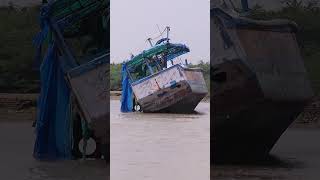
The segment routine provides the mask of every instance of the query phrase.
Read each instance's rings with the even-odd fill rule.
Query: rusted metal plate
[[[78,68],[74,69],[68,73],[68,76],[71,87],[83,114],[85,118],[89,123],[89,124],[94,130],[97,136],[104,136],[108,130],[109,126],[109,76],[108,78],[109,70],[109,66],[106,59],[110,57],[105,56],[100,58],[83,65],[79,66]]]
[[[242,46],[247,56],[246,60],[254,72],[255,72],[260,85],[266,97],[269,97],[273,99],[292,100],[302,100],[310,98],[312,95],[312,90],[308,79],[306,73],[304,65],[296,39],[295,34],[291,32],[258,31],[256,30],[238,29],[237,33]]]

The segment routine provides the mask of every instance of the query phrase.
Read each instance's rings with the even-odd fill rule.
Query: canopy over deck
[[[80,29],[79,21],[80,22],[86,19],[90,16],[93,15],[97,15],[102,12],[103,13],[105,17],[110,15],[106,11],[108,10],[109,2],[110,1],[104,0],[55,0],[57,1],[52,1],[47,4],[43,6],[41,14],[42,18],[49,18],[55,22],[57,22],[60,27],[64,28],[65,26],[70,27],[68,28],[73,27],[73,29]]]
[[[144,51],[141,53],[135,56],[130,60],[126,63],[128,69],[142,64],[145,59],[149,59],[153,58],[158,55],[162,55],[165,60],[168,61],[169,61],[177,57],[187,53],[191,51],[189,49],[186,45],[182,44],[175,44],[167,42],[164,43],[156,45],[149,49]]]
[[[210,12],[210,16],[213,18],[218,17],[224,20],[224,24],[226,28],[248,29],[266,30],[270,30],[280,32],[296,32],[298,28],[298,26],[295,22],[285,19],[262,20],[255,20],[240,16],[239,15],[238,13],[228,7],[222,6],[220,6],[216,4],[212,4],[211,7]]]

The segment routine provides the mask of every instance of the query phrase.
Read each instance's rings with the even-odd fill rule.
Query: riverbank
[[[41,5],[42,1],[43,0],[0,0],[0,7],[7,7],[11,6],[16,7],[30,7],[34,6]]]
[[[36,110],[36,102],[39,94],[22,94],[4,93],[0,93],[0,119],[9,119],[2,116],[8,116],[5,114],[13,114],[11,118],[15,119],[19,119],[19,114],[23,114],[22,116],[26,115],[30,118],[23,118],[28,120],[34,119]],[[291,128],[320,128],[320,96],[316,96],[300,115],[290,127]],[[121,96],[121,91],[110,91],[110,100],[120,100]],[[210,96],[206,96],[202,102],[210,102]],[[14,118],[13,117],[18,117]]]

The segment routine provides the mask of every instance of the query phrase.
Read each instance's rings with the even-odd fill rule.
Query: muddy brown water
[[[115,180],[122,180],[126,179],[135,180],[205,180],[210,178],[210,143],[210,107],[209,103],[200,103],[196,109],[197,114],[156,114],[134,113],[120,113],[120,100],[112,100],[110,105],[111,107],[111,140],[110,155],[111,159],[110,172],[110,179]]]
[[[32,120],[34,116],[28,112],[11,112],[11,110],[0,109],[0,138],[1,136],[0,145],[0,180],[105,180],[109,179],[109,171],[104,160],[90,160],[86,161],[76,160],[52,161],[39,161],[34,159],[32,155],[35,136],[32,126]]]

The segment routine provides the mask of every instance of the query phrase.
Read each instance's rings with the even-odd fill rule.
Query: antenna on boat
[[[154,38],[148,38],[147,40],[152,48],[154,46],[152,42],[153,39],[156,39],[160,37],[163,37],[163,33],[167,32],[167,37],[165,38],[163,38],[157,41],[156,44],[157,45],[165,41],[167,41],[168,44],[169,42],[169,35],[170,27],[168,26],[161,32],[158,25],[157,26],[160,33],[160,35]]]
[[[152,38],[148,38],[147,40],[149,43],[151,47],[153,47],[152,40]]]
[[[168,26],[166,27],[167,35],[167,42],[169,42],[169,37],[170,27]]]
[[[157,27],[161,37],[163,38],[162,34],[164,33],[162,32],[161,31],[158,24],[157,23]]]

